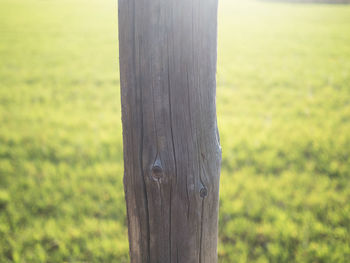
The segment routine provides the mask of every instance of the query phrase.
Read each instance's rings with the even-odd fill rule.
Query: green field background
[[[248,262],[350,262],[350,6],[336,5],[296,4],[225,0],[219,0],[219,21],[217,89],[218,118],[223,154],[220,197],[219,244],[219,263]],[[129,262],[123,184],[123,166],[118,63],[117,0],[0,0],[0,262]]]

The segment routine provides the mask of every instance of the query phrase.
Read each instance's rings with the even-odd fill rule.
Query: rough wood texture
[[[181,262],[217,263],[217,250],[219,187],[219,180],[221,153],[217,128],[215,96],[216,88],[217,34],[217,0],[119,0],[119,28],[121,88],[125,175],[124,180],[128,219],[131,263],[154,263]]]

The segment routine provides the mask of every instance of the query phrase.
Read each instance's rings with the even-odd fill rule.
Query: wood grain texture
[[[215,95],[216,89],[217,35],[217,0],[119,0],[119,40],[122,112],[125,173],[124,183],[127,208],[131,263],[154,263],[181,262],[217,263],[218,208],[219,200],[219,182],[221,151],[217,127]]]

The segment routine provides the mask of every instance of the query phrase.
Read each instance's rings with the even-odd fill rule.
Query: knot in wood
[[[208,192],[207,193],[207,189],[208,188],[204,187],[200,190],[200,197],[203,198],[207,196]]]
[[[162,167],[158,165],[154,165],[152,168],[152,175],[155,179],[159,180],[162,176],[163,175],[163,171]]]

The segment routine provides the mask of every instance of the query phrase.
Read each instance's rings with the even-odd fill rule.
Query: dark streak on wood
[[[217,127],[215,97],[216,75],[217,0],[119,0],[119,39],[124,158],[124,183],[127,208],[131,263],[181,262],[217,263],[217,232],[221,151]]]

